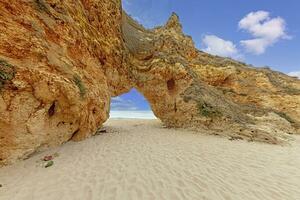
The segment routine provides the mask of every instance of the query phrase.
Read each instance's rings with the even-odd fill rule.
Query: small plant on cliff
[[[286,93],[290,95],[300,95],[300,90],[296,88],[288,87],[286,87],[284,88]]]
[[[203,116],[211,118],[215,117],[219,117],[223,114],[215,108],[209,104],[204,102],[198,102],[198,106],[199,114]]]
[[[38,9],[47,13],[48,12],[49,12],[48,8],[45,2],[43,1],[45,0],[35,0],[35,2],[37,6]]]
[[[80,93],[80,96],[83,98],[86,93],[86,88],[84,84],[81,79],[81,77],[77,74],[76,73],[73,77],[73,80],[76,85],[79,89]]]
[[[15,76],[15,71],[14,66],[8,63],[7,61],[3,60],[0,59],[0,89],[2,88],[7,81],[11,81]]]

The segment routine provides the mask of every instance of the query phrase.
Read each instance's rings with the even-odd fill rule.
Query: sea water
[[[110,118],[119,119],[156,119],[156,118],[152,111],[111,111],[110,114]]]

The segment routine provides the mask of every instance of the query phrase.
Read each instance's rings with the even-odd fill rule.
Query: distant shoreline
[[[133,111],[111,111],[110,114],[110,118],[115,119],[157,119],[151,110],[135,110]]]

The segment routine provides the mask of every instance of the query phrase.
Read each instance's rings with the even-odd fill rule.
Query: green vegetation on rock
[[[76,85],[78,88],[80,92],[80,96],[83,98],[85,96],[86,92],[86,88],[84,84],[81,79],[81,77],[77,74],[76,73],[73,77],[73,80]]]
[[[198,103],[199,114],[201,114],[203,116],[211,118],[215,117],[219,117],[222,116],[222,113],[218,110],[209,104],[204,102],[205,103],[199,102]]]
[[[15,71],[14,66],[8,63],[7,61],[3,60],[0,59],[0,88],[1,90],[3,86],[4,86],[7,81],[11,81],[15,76]]]
[[[35,0],[35,2],[39,10],[46,12],[46,13],[49,12],[48,8],[44,0]]]

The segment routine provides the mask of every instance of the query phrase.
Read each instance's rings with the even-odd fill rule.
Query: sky
[[[151,109],[147,101],[142,94],[139,93],[136,89],[132,89],[129,93],[126,93],[120,96],[113,98],[112,99],[111,106],[111,110],[118,111],[128,111],[147,110],[151,110]]]
[[[227,0],[127,0],[123,0],[122,4],[124,10],[141,24],[147,28],[151,28],[165,24],[172,12],[177,13],[183,26],[183,30],[185,34],[192,36],[197,48],[212,54],[237,59],[252,65],[259,67],[267,66],[274,70],[300,77],[300,0]],[[135,89],[127,94],[117,97],[117,104],[114,99],[112,105],[112,110],[149,110],[150,107],[145,99]]]

